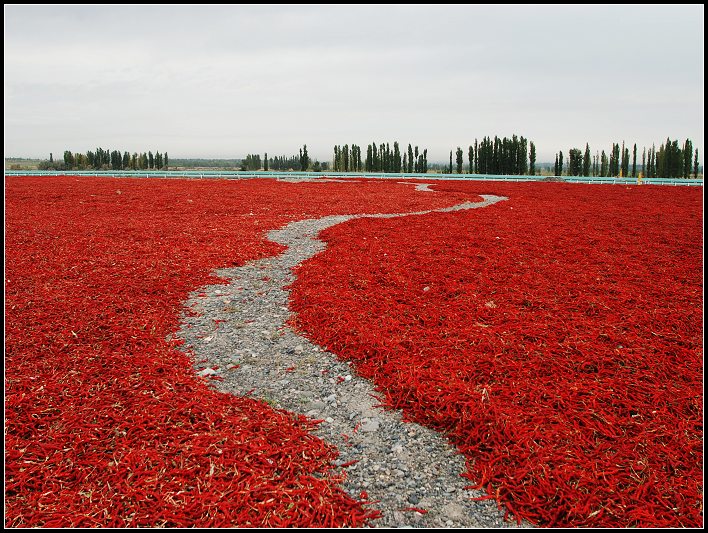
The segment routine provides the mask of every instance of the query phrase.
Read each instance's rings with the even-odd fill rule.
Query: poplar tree
[[[656,163],[656,148],[654,144],[653,144],[649,154],[649,174],[648,172],[649,177],[655,178],[657,176]]]
[[[590,151],[588,142],[586,146],[582,162],[582,176],[590,176],[591,158]]]
[[[576,176],[580,175],[583,169],[584,163],[583,158],[583,154],[580,149],[576,148],[569,149],[568,168],[568,176]]]
[[[470,145],[468,151],[469,171],[470,175],[474,173],[473,167],[474,169],[474,151],[473,146]]]
[[[476,138],[475,137],[474,154],[474,173],[479,173],[479,161],[478,142]]]
[[[628,148],[624,148],[624,150],[622,158],[622,176],[626,178],[629,174],[629,150]]]
[[[682,153],[683,153],[683,177],[686,178],[690,177],[691,169],[691,158],[693,154],[693,150],[692,143],[689,139],[686,139]]]
[[[697,179],[698,175],[698,168],[699,164],[698,157],[698,150],[696,147],[695,151],[693,167],[694,169],[694,178]]]
[[[397,141],[394,142],[393,161],[393,172],[397,173],[401,173],[401,157],[399,145]]]
[[[646,177],[647,173],[646,164],[646,147],[644,147],[642,157],[642,169],[641,171],[644,177]]]
[[[613,143],[613,147],[612,152],[610,157],[609,168],[609,176],[617,177],[620,173],[620,148],[619,144]]]
[[[452,158],[453,153],[451,149],[450,153],[449,162],[449,174],[452,174],[453,167]]]
[[[456,156],[457,172],[458,174],[462,174],[463,164],[463,151],[458,145],[456,152]]]
[[[535,172],[536,152],[535,146],[533,142],[529,142],[529,174],[531,175],[535,175],[536,171]]]
[[[637,153],[637,146],[635,142],[633,148],[632,167],[632,171],[631,176],[633,177],[637,177],[636,169]]]
[[[606,154],[604,150],[603,150],[601,155],[600,172],[600,176],[604,177],[609,175],[609,168],[608,159]]]

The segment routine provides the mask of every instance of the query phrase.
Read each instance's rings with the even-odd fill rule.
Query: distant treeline
[[[331,167],[336,172],[426,173],[430,170],[439,170],[445,173],[496,175],[536,175],[536,147],[532,141],[515,134],[510,137],[486,136],[470,145],[466,152],[460,147],[450,151],[449,164],[428,163],[428,150],[409,144],[404,152],[398,142],[368,144],[364,158],[361,147],[355,144],[335,145]],[[608,155],[604,150],[593,155],[588,142],[583,150],[571,147],[566,157],[562,150],[556,154],[552,175],[619,177],[680,178],[697,177],[699,172],[698,149],[694,149],[692,141],[688,138],[682,143],[669,138],[658,147],[643,148],[640,161],[636,142],[630,151],[629,145],[613,143]],[[51,153],[50,160],[38,163],[39,170],[83,170],[87,169],[108,170],[165,170],[170,167],[167,153],[129,153],[98,148],[84,153],[65,151],[63,161],[55,162]],[[235,168],[245,171],[327,171],[330,167],[328,162],[311,161],[305,146],[296,155],[268,157],[267,152],[262,159],[261,154],[249,154],[243,159],[174,159],[173,166],[184,167]]]
[[[316,160],[313,162],[309,157],[306,144],[299,150],[299,155],[287,156],[277,156],[269,158],[266,152],[262,160],[260,154],[250,154],[242,161],[241,170],[246,171],[256,171],[260,170],[269,171],[306,171],[311,170],[315,172],[320,172],[328,169],[328,163],[321,163]]]
[[[94,151],[89,150],[85,153],[73,153],[67,149],[64,153],[63,161],[55,162],[51,153],[49,161],[43,161],[38,164],[38,170],[123,170],[168,169],[169,161],[167,153],[162,154],[157,151],[154,155],[150,150],[146,153],[130,153],[126,151],[122,153],[117,150],[110,151],[99,147]]]
[[[688,138],[681,146],[678,141],[667,138],[666,143],[661,144],[658,151],[654,145],[648,149],[643,147],[641,165],[638,165],[637,144],[633,145],[631,156],[628,146],[623,142],[620,148],[619,143],[613,143],[609,156],[603,151],[592,156],[587,142],[584,152],[577,148],[570,149],[568,156],[567,175],[580,176],[638,177],[639,173],[645,178],[690,178],[692,168],[694,178],[697,178],[699,169],[698,149],[694,150],[692,141]],[[563,172],[564,159],[562,151],[556,155],[554,174],[560,176]]]
[[[484,137],[480,143],[476,138],[474,144],[469,146],[467,152],[468,165],[466,170],[471,174],[518,175],[535,174],[536,152],[534,143],[529,141],[523,136],[512,135],[511,138],[499,138],[495,136],[493,140],[489,137]],[[457,174],[462,174],[464,170],[464,151],[458,146],[455,152],[455,169]],[[453,152],[451,149],[448,173],[453,174]]]
[[[409,142],[406,152],[401,152],[399,143],[395,140],[392,150],[389,143],[382,143],[377,146],[376,142],[372,143],[367,146],[366,156],[363,162],[361,148],[356,144],[342,146],[338,145],[334,146],[333,170],[340,172],[374,172],[397,173],[426,173],[428,168],[427,149],[420,152],[418,146],[413,147]]]

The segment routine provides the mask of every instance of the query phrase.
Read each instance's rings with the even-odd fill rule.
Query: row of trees
[[[241,170],[246,171],[256,171],[260,170],[269,171],[291,171],[295,170],[304,171],[311,170],[319,172],[327,168],[326,164],[321,164],[317,161],[312,162],[308,156],[306,144],[300,151],[299,155],[287,156],[277,156],[269,158],[266,151],[262,160],[260,154],[248,154],[245,159],[241,160]]]
[[[245,157],[241,162],[241,170],[246,171],[255,171],[260,170],[262,167],[263,169],[261,157],[259,154],[250,154]],[[265,170],[269,170],[268,169],[267,153],[265,159]]]
[[[356,172],[360,171],[394,173],[426,173],[428,168],[427,149],[420,151],[418,146],[414,147],[409,143],[406,151],[402,152],[399,143],[395,140],[392,150],[390,143],[377,144],[375,141],[367,146],[366,156],[363,162],[361,148],[357,145],[334,146],[333,170],[341,172]]]
[[[643,149],[640,164],[636,142],[631,149],[624,143],[613,143],[608,154],[603,150],[592,155],[588,142],[583,150],[572,147],[565,158],[562,151],[555,155],[553,175],[627,177],[636,177],[640,174],[645,177],[676,178],[697,177],[699,169],[698,152],[689,138],[682,143],[668,138],[662,145]],[[509,138],[485,137],[467,148],[467,166],[463,149],[457,146],[453,165],[453,151],[450,151],[449,166],[442,171],[461,174],[466,170],[470,174],[536,175],[536,151],[534,143],[521,136],[513,135]],[[398,142],[378,144],[374,142],[367,146],[366,155],[363,161],[361,147],[357,145],[334,145],[333,171],[342,172],[426,173],[429,167],[426,149],[422,150],[409,144],[403,152]],[[51,153],[49,161],[40,162],[40,169],[71,170],[101,169],[108,170],[124,170],[169,169],[168,153],[132,153],[100,148],[84,153],[65,151],[63,163],[54,161]],[[317,172],[328,169],[328,164],[311,160],[304,144],[298,155],[272,157],[250,154],[241,160],[241,170],[253,171],[262,170],[312,170]]]
[[[285,156],[276,156],[269,159],[266,152],[264,162],[264,170],[285,171],[299,169],[301,168],[301,161],[299,155]]]
[[[475,174],[520,175],[535,174],[536,152],[534,143],[529,141],[523,136],[512,135],[511,138],[500,138],[495,136],[493,140],[489,137],[484,137],[480,143],[476,138],[474,145],[470,145],[467,151],[468,173]],[[464,153],[461,147],[457,147],[455,160],[456,164],[455,171],[459,174],[463,173],[464,161]],[[451,150],[448,173],[453,174],[453,154]]]
[[[89,150],[85,153],[65,151],[63,157],[63,162],[55,162],[51,153],[49,161],[42,162],[39,169],[70,170],[134,170],[157,169],[168,169],[169,165],[168,153],[155,152],[135,153],[131,154],[127,151],[121,152],[117,150],[111,151],[100,147],[93,151]]]
[[[587,142],[584,152],[577,148],[570,149],[568,153],[566,175],[574,176],[638,177],[639,173],[648,178],[689,178],[693,166],[693,176],[697,178],[699,169],[698,150],[694,150],[692,141],[688,139],[681,145],[678,140],[667,138],[666,143],[660,145],[658,152],[654,144],[650,149],[643,148],[641,166],[638,163],[638,154],[636,142],[632,147],[631,158],[629,147],[618,143],[613,143],[608,157],[604,150],[592,156]],[[564,171],[564,160],[563,151],[555,155],[554,175],[561,176]]]

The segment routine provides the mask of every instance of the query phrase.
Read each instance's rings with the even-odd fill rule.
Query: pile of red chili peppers
[[[265,232],[299,219],[370,210],[396,212],[451,205],[459,201],[456,192],[433,197],[393,183],[283,183],[262,180],[230,181],[124,179],[72,177],[6,177],[5,372],[5,527],[298,526],[357,526],[375,514],[343,492],[338,484],[344,471],[330,468],[336,451],[309,433],[309,421],[255,400],[217,393],[193,372],[191,360],[166,339],[178,329],[182,304],[190,292],[215,281],[210,271],[278,253],[282,248],[265,240]]]
[[[296,327],[319,344],[356,363],[357,372],[371,379],[385,396],[386,405],[404,410],[405,417],[444,432],[468,458],[467,477],[517,519],[550,526],[613,527],[700,527],[703,501],[702,188],[678,187],[557,184],[453,183],[435,185],[437,191],[506,195],[509,200],[483,209],[382,220],[361,219],[325,230],[328,249],[299,267],[292,295]]]
[[[278,253],[282,248],[265,240],[266,232],[295,220],[341,213],[405,212],[448,206],[485,194],[505,195],[511,199],[483,209],[391,219],[360,219],[326,230],[330,248],[301,267],[292,293],[298,327],[319,343],[349,359],[384,392],[387,405],[402,408],[407,417],[445,432],[468,458],[468,477],[519,519],[547,525],[604,526],[696,526],[702,524],[702,189],[688,188],[441,182],[433,195],[391,182],[289,184],[272,181],[162,180],[71,177],[6,177],[6,376],[5,497],[7,527],[359,526],[375,514],[338,488],[343,472],[330,467],[336,451],[311,435],[309,421],[255,400],[217,393],[193,372],[192,361],[167,339],[177,328],[187,294],[214,280],[210,271]]]

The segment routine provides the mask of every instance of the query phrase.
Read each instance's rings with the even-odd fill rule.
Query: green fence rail
[[[251,171],[136,171],[34,171],[5,170],[5,176],[77,176],[110,177],[167,178],[226,179],[249,179],[260,178],[283,179],[314,178],[368,178],[405,180],[409,179],[442,180],[512,181],[517,182],[537,181],[541,182],[556,181],[571,183],[638,185],[637,178],[566,176],[559,177],[551,176],[460,174],[412,173],[363,173],[329,172],[285,172]],[[686,186],[703,186],[703,179],[685,178],[643,178],[640,184]]]

